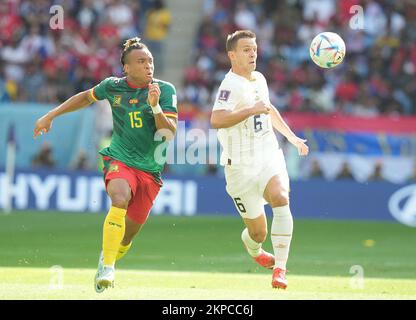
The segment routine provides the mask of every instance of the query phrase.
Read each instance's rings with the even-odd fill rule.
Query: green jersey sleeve
[[[93,87],[90,91],[92,96],[94,100],[103,100],[107,98],[107,93],[108,87],[113,77],[109,77],[100,82],[99,84]]]
[[[175,88],[172,84],[165,82],[159,84],[161,90],[161,94],[159,99],[159,103],[163,112],[166,116],[170,116],[174,118],[178,117],[177,105],[177,101],[176,90]]]

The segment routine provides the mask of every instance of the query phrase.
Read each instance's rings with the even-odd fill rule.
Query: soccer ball
[[[338,65],[343,61],[346,51],[345,44],[343,40],[338,34],[331,32],[324,32],[317,35],[312,41],[310,47],[310,56],[314,63],[323,68],[332,68]]]

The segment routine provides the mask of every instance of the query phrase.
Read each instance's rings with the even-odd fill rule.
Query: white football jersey
[[[251,116],[245,120],[229,128],[222,128],[218,130],[218,138],[223,149],[221,156],[221,165],[227,164],[229,158],[233,165],[257,165],[263,163],[277,152],[279,148],[277,140],[272,127],[271,117],[268,113],[259,115]],[[267,104],[270,104],[268,88],[265,77],[261,73],[256,71],[252,72],[252,81],[234,73],[230,70],[226,75],[219,88],[214,105],[213,110],[228,110],[232,111],[252,106],[259,101],[263,101]]]

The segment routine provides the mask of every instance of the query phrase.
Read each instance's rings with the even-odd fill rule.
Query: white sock
[[[271,229],[271,239],[275,256],[275,264],[274,268],[280,268],[286,271],[286,265],[288,258],[290,245],[292,237],[293,227],[293,220],[289,205],[284,206],[272,208],[273,214],[273,219]]]
[[[245,228],[242,233],[241,236],[241,238],[246,247],[246,248],[248,252],[252,257],[256,257],[260,255],[262,243],[258,243],[251,238],[250,236],[247,228]]]

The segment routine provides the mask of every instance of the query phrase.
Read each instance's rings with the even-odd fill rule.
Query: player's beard
[[[149,79],[150,84],[152,81],[153,83],[154,73],[149,74],[151,75],[146,74],[146,79]]]
[[[140,77],[144,80],[143,81],[151,83],[153,80],[153,74],[154,76],[153,72],[149,74],[148,73],[147,71],[145,74]]]

